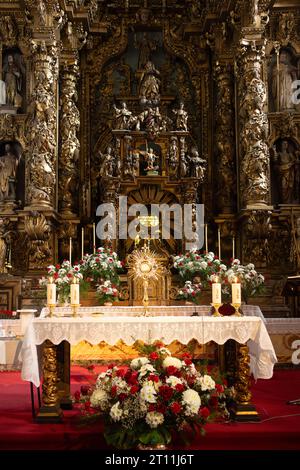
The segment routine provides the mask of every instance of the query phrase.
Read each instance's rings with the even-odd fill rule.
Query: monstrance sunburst
[[[162,276],[164,271],[164,267],[158,258],[156,253],[150,250],[147,245],[142,248],[134,250],[128,257],[127,261],[129,268],[128,275],[135,280],[142,281],[143,283],[143,301],[144,311],[143,315],[148,316],[148,311],[147,309],[149,304],[148,291],[149,281],[156,281]]]

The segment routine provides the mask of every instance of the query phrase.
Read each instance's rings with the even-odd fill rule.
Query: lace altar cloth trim
[[[176,340],[186,345],[190,340],[195,339],[202,344],[212,341],[223,345],[229,338],[241,343],[247,343],[249,349],[251,370],[255,379],[262,378],[271,378],[273,374],[273,367],[277,360],[273,346],[262,318],[245,316],[241,317],[173,316],[139,317],[125,316],[121,318],[116,316],[107,316],[99,315],[99,318],[91,317],[66,318],[66,317],[34,318],[27,328],[21,352],[21,357],[23,362],[22,371],[23,380],[32,381],[37,387],[40,383],[38,362],[36,346],[48,339],[57,344],[64,340],[73,345],[85,340],[93,344],[99,344],[102,340],[113,346],[120,339],[130,346],[137,340],[149,342],[159,339],[168,344]]]

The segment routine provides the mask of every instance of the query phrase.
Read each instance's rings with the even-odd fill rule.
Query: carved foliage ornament
[[[24,218],[24,225],[25,231],[28,237],[30,246],[29,253],[29,260],[31,269],[42,269],[46,267],[49,263],[52,258],[52,254],[49,245],[49,241],[51,233],[50,227],[44,215],[38,212],[33,212]]]

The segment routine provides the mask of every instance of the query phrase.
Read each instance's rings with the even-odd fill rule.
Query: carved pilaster
[[[266,267],[270,260],[270,249],[269,242],[272,230],[271,219],[272,212],[263,210],[253,210],[248,216],[243,232],[244,239],[243,242],[243,262],[249,262],[254,263],[257,268],[262,268]]]
[[[233,213],[235,208],[236,192],[235,146],[234,117],[234,99],[233,76],[230,65],[221,65],[217,63],[215,68],[216,96],[216,130],[215,134],[216,140],[217,163],[218,199],[218,208],[221,213]]]
[[[77,135],[80,125],[80,115],[77,106],[77,82],[79,75],[79,68],[76,60],[72,65],[64,66],[61,73],[61,98],[60,121],[61,150],[59,160],[59,207],[60,211],[64,217],[75,217],[78,206],[78,166],[80,143]]]
[[[26,201],[29,207],[50,207],[55,208],[56,186],[56,156],[57,152],[56,141],[57,123],[56,114],[57,110],[56,105],[56,85],[58,73],[57,67],[58,63],[56,42],[47,43],[43,41],[32,40],[31,43],[33,80],[34,81],[27,123],[28,146],[26,162]]]
[[[264,110],[266,99],[266,88],[262,78],[262,61],[264,54],[264,46],[255,44],[255,41],[241,41],[241,46],[239,50],[238,71],[238,89],[239,111],[240,134],[239,138],[240,142],[240,182],[241,208],[250,208],[268,205],[270,200],[270,184],[269,151],[266,141],[268,132],[268,122]]]

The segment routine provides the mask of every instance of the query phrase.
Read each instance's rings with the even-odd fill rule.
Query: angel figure
[[[187,131],[188,129],[187,125],[188,115],[187,111],[185,111],[183,102],[181,102],[179,106],[179,109],[174,109],[172,110],[173,112],[176,116],[176,130],[180,130]]]
[[[112,147],[108,146],[105,154],[100,153],[99,151],[99,155],[101,158],[101,163],[99,172],[99,176],[106,177],[113,177],[115,166],[115,158],[113,154],[112,153]]]
[[[145,169],[146,172],[157,172],[159,168],[159,165],[155,165],[156,161],[160,158],[154,153],[153,148],[150,147],[149,150],[143,151],[140,150],[139,153],[143,155],[146,161],[147,165],[147,166]]]

